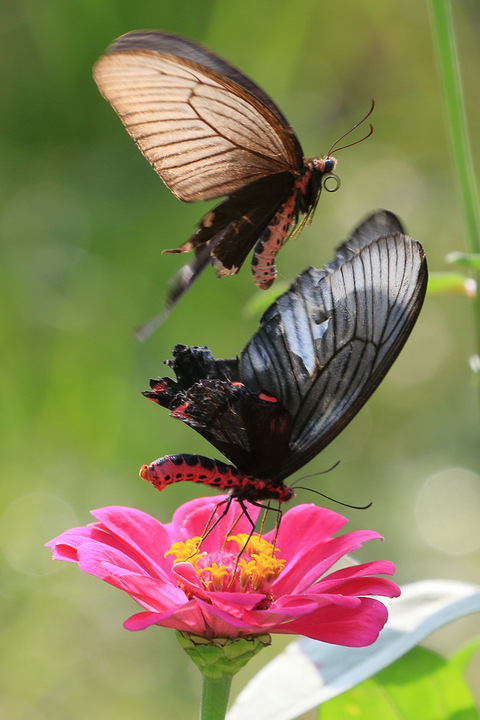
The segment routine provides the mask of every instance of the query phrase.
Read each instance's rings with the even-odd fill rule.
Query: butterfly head
[[[337,160],[332,156],[328,155],[320,158],[314,158],[313,161],[314,168],[323,175],[328,175],[332,174],[335,169],[337,164]]]

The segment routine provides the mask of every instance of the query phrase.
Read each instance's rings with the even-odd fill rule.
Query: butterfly
[[[337,160],[329,154],[319,158],[305,158],[298,139],[285,117],[265,92],[246,76],[227,62],[194,42],[175,35],[156,31],[133,31],[117,39],[94,66],[94,78],[101,93],[110,103],[143,154],[176,197],[187,202],[226,197],[202,218],[193,236],[177,249],[163,251],[178,253],[194,251],[194,261],[182,267],[167,292],[165,311],[144,334],[149,335],[208,264],[212,264],[218,276],[237,274],[253,247],[252,271],[257,287],[267,289],[276,277],[275,257],[287,238],[311,220],[325,179],[332,177]]]
[[[178,345],[173,350],[174,359],[166,362],[174,371],[176,378],[164,377],[150,381],[150,390],[143,394],[197,431],[225,456],[233,465],[191,454],[168,455],[142,467],[140,475],[160,490],[174,482],[189,480],[225,490],[244,507],[243,501],[256,502],[273,499],[283,504],[293,496],[293,490],[283,481],[311,460],[332,441],[355,416],[383,379],[403,347],[419,315],[427,286],[427,265],[422,245],[406,235],[398,218],[390,212],[382,210],[371,214],[337,250],[335,258],[322,269],[310,268],[301,273],[288,290],[267,309],[260,321],[260,327],[238,358],[215,360],[209,348]]]

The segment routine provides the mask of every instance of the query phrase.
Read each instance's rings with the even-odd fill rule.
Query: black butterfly
[[[256,502],[270,498],[283,502],[292,497],[292,490],[282,482],[309,461],[332,441],[358,412],[382,380],[406,342],[421,309],[427,285],[427,264],[421,244],[406,236],[398,219],[388,211],[378,211],[365,220],[337,250],[335,259],[320,270],[313,268],[306,269],[263,315],[260,328],[237,359],[215,360],[208,348],[177,346],[173,350],[174,360],[165,362],[175,371],[176,380],[166,377],[151,381],[151,391],[143,393],[196,430],[226,456],[235,466],[188,454],[166,456],[141,469],[141,475],[160,489],[172,482],[190,480],[231,490],[231,498]]]
[[[94,67],[94,78],[102,95],[109,101],[143,154],[176,197],[187,202],[227,196],[216,207],[205,215],[192,238],[177,249],[163,252],[196,252],[194,261],[180,270],[171,287],[166,301],[166,311],[175,303],[211,261],[218,276],[235,274],[239,271],[251,249],[255,246],[252,263],[253,275],[259,288],[268,288],[276,277],[275,256],[303,215],[301,225],[310,220],[316,206],[325,178],[332,175],[337,161],[329,154],[320,158],[306,159],[296,135],[283,115],[270,98],[252,81],[224,60],[194,42],[167,33],[151,31],[129,32],[115,41]]]

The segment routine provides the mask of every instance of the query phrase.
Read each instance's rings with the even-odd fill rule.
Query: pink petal
[[[297,555],[303,557],[305,553],[305,548],[315,547],[323,543],[339,530],[347,523],[347,519],[337,513],[315,505],[311,504],[297,506],[288,510],[282,518],[276,543],[282,553],[282,557],[286,559],[288,564],[296,561]],[[274,538],[274,530],[265,536],[271,543]]]
[[[379,601],[364,597],[357,608],[323,607],[311,614],[285,624],[277,626],[271,631],[284,634],[299,634],[325,642],[352,647],[358,647],[368,645],[374,642],[377,638],[388,617],[388,613],[384,605]]]
[[[93,524],[88,526],[75,528],[66,531],[44,545],[52,548],[53,558],[73,562],[78,562],[77,549],[83,544],[90,541],[106,542],[114,546],[113,538],[112,540],[105,533],[98,529],[98,524]]]
[[[382,595],[390,597],[397,597],[401,591],[395,583],[387,579],[377,577],[376,573],[389,574],[394,574],[394,564],[386,562],[374,562],[342,569],[325,577],[309,588],[308,593],[341,592],[339,593],[362,596],[367,595]]]
[[[371,561],[363,564],[352,564],[347,567],[341,568],[329,574],[326,580],[335,579],[340,580],[366,576],[376,574],[380,574],[393,575],[395,571],[395,565],[390,561]]]
[[[129,548],[131,553],[136,555],[152,573],[159,568],[166,570],[171,567],[171,560],[166,561],[164,554],[170,548],[172,541],[164,527],[159,521],[146,513],[131,508],[119,506],[111,506],[92,511],[93,516],[101,521],[103,527],[116,538]]]
[[[349,596],[332,593],[324,593],[318,595],[312,594],[285,596],[281,598],[271,606],[272,610],[282,612],[296,608],[304,615],[305,613],[301,607],[311,607],[312,611],[316,611],[319,607],[325,607],[332,605],[351,608],[359,606],[360,598],[353,596]]]
[[[336,538],[331,538],[307,549],[303,556],[299,552],[296,558],[292,559],[291,563],[278,578],[274,585],[275,592],[279,594],[283,592],[301,592],[307,588],[326,572],[345,555],[360,547],[363,542],[381,537],[376,533],[371,531],[355,531]]]
[[[187,598],[184,592],[175,586],[164,583],[152,578],[135,575],[128,575],[124,576],[112,576],[112,584],[128,593],[134,600],[147,610],[158,613],[173,610],[184,605],[188,602]]]
[[[204,598],[207,601],[209,594],[200,580],[192,564],[187,562],[178,562],[173,567],[173,572],[177,582],[181,584],[185,589],[187,591],[191,593],[195,596]]]
[[[166,527],[170,529],[170,533],[175,539],[182,540],[197,536],[202,536],[209,522],[211,526],[222,514],[225,508],[224,504],[230,496],[223,495],[206,498],[200,498],[189,502],[180,507],[174,514],[171,525]],[[207,536],[202,547],[207,551],[221,546],[226,535],[238,518],[238,522],[235,526],[235,533],[245,532],[249,533],[252,529],[250,524],[236,502],[232,502],[227,514],[213,529]],[[246,503],[250,517],[255,521],[259,512],[259,508]],[[215,520],[211,517],[216,509]]]
[[[214,605],[207,604],[199,599],[198,603],[202,610],[209,625],[217,636],[232,637],[236,637],[239,635],[258,634],[264,632],[263,626],[255,622],[248,621],[248,613],[245,613],[247,619],[238,616],[222,609]]]
[[[221,495],[217,496],[197,498],[182,505],[174,511],[172,522],[164,525],[168,529],[170,536],[176,540],[185,540],[189,538],[202,535],[206,522],[217,504],[227,498],[227,496]]]
[[[195,601],[189,601],[181,607],[173,608],[164,613],[146,612],[137,613],[126,620],[124,624],[125,628],[132,631],[143,630],[153,625],[157,625],[205,636],[208,628],[203,614],[201,609]]]
[[[112,570],[106,571],[105,566],[109,565],[111,569],[115,569],[116,573],[120,575],[126,572],[142,574],[146,574],[142,566],[134,560],[117,549],[93,542],[86,542],[78,548],[78,560],[81,570],[104,580],[109,580],[112,575]]]
[[[223,592],[211,592],[207,595],[214,606],[234,614],[242,613],[246,610],[251,610],[265,599],[265,595],[262,593],[228,592],[221,591]]]

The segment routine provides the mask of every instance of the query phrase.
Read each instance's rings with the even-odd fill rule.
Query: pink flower
[[[334,512],[312,505],[297,506],[284,513],[274,548],[274,531],[259,537],[256,533],[239,557],[250,531],[250,524],[243,513],[232,531],[239,507],[235,502],[198,548],[198,542],[213,512],[218,518],[226,505],[218,506],[219,498],[206,497],[187,502],[176,511],[171,523],[163,524],[143,512],[125,507],[108,507],[92,512],[99,521],[89,526],[68,530],[47,544],[52,547],[54,558],[78,563],[81,569],[127,592],[145,610],[127,619],[125,628],[137,631],[156,624],[209,638],[218,637],[233,638],[271,633],[299,634],[330,643],[349,646],[363,646],[373,643],[387,620],[387,610],[379,600],[367,596],[399,596],[399,589],[391,580],[377,577],[378,573],[392,575],[394,565],[386,561],[369,562],[326,573],[344,555],[357,549],[364,541],[381,537],[373,531],[354,531],[338,537],[332,537],[346,522],[345,518]],[[246,503],[250,516],[256,520],[259,508]]]

